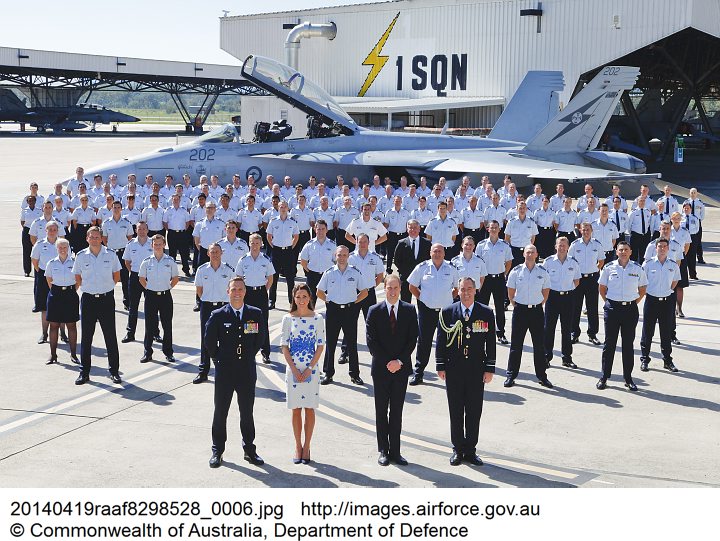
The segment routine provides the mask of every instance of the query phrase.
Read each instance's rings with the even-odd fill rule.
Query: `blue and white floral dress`
[[[317,347],[325,344],[325,324],[322,316],[317,314],[311,317],[301,317],[285,315],[282,322],[282,331],[281,346],[288,346],[293,360],[298,370],[302,372],[310,366]],[[303,382],[296,381],[289,366],[286,367],[286,401],[289,409],[304,408],[317,408],[319,404],[319,389],[320,371],[317,365],[312,370],[310,377]]]

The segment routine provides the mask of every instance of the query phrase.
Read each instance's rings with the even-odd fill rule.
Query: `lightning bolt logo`
[[[381,55],[382,50],[401,12],[398,12],[376,44],[362,63],[362,65],[372,67],[358,94],[358,97],[363,97],[383,68],[389,58],[387,55]]]

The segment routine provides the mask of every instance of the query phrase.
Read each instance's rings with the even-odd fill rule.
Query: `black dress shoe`
[[[553,387],[552,383],[546,378],[545,378],[537,380],[539,381],[537,382],[542,386],[549,389],[552,389]]]
[[[42,334],[40,338],[37,341],[38,344],[42,344],[47,342],[48,337],[46,334]]]
[[[201,305],[197,304],[193,307],[193,312],[200,312],[200,306]],[[222,460],[221,456],[220,459],[221,460]],[[216,465],[215,467],[217,467]]]
[[[577,369],[578,368],[576,364],[573,361],[569,360],[567,361],[563,361],[561,366],[573,369]]]
[[[380,451],[378,459],[377,461],[379,465],[384,466],[388,466],[390,463],[390,459],[388,453],[384,451]]]
[[[35,307],[33,307],[31,311],[34,313],[37,313],[41,311],[39,308]]]
[[[265,364],[270,364],[271,362],[269,356],[270,355],[262,354],[262,363]]]
[[[58,361],[58,360],[56,356],[51,356],[46,363],[46,365],[56,364]]]
[[[332,377],[325,376],[322,376],[320,380],[320,384],[323,385],[328,385],[334,382]]]
[[[678,372],[678,369],[677,369],[672,361],[665,361],[664,364],[664,368],[672,372]]]
[[[110,374],[110,379],[113,383],[118,384],[122,383],[122,381],[119,375],[117,374]]]
[[[409,382],[410,387],[411,386],[415,386],[419,385],[423,383],[423,376],[419,375],[413,375]]]
[[[705,265],[707,263],[703,260],[705,259],[700,259],[696,262],[699,264]]]
[[[338,361],[338,364],[348,364],[349,362],[349,357],[345,355],[341,355],[341,356]]]
[[[672,344],[675,345],[682,345],[680,341],[676,338],[672,338],[671,341]]]
[[[572,344],[576,344],[579,343],[579,337],[574,335],[571,338],[571,342]]]
[[[507,377],[503,384],[504,387],[509,388],[513,386],[515,378],[511,376],[507,376]]]
[[[505,345],[509,344],[509,342],[505,336],[506,335],[500,335],[498,338],[498,342],[503,345]]]
[[[247,451],[244,455],[244,460],[245,460],[250,463],[257,466],[260,466],[264,464],[264,460],[255,452],[249,453]]]
[[[199,384],[208,380],[208,376],[204,374],[198,374],[192,381],[193,384]]]
[[[134,334],[127,333],[121,340],[122,343],[127,343],[132,342],[136,339],[135,338]]]
[[[607,385],[607,380],[604,378],[600,378],[596,384],[596,388],[599,390],[603,390],[606,389]]]
[[[71,354],[71,355],[70,359],[72,363],[79,365],[81,364],[81,362],[75,354]]]
[[[162,342],[162,337],[158,335],[155,335],[153,339],[155,342],[160,343]]]
[[[140,359],[140,363],[146,363],[152,361],[153,359],[152,355],[145,355]]]
[[[476,466],[481,466],[484,464],[482,460],[477,454],[473,453],[474,454],[464,454],[462,459],[466,462]]]
[[[89,382],[89,376],[81,374],[75,381],[75,385],[82,385],[88,382]]]
[[[462,454],[461,454],[456,451],[454,451],[449,461],[451,466],[458,466],[461,464],[462,460]]]
[[[631,391],[637,391],[638,389],[634,382],[631,380],[625,382],[625,387],[629,389]]]
[[[69,342],[69,338],[68,337],[65,333],[61,333],[60,336],[60,338],[63,343],[67,343]]]
[[[360,385],[364,385],[364,381],[358,376],[354,377],[351,377],[350,379],[353,384]]]
[[[210,460],[209,459],[209,464],[210,468],[219,468],[223,461],[222,454],[218,453],[213,453],[213,454]]]
[[[648,372],[649,370],[649,360],[641,360],[640,366],[640,370],[644,372]]]
[[[168,355],[165,357],[165,361],[171,363],[177,362],[173,355]]]
[[[30,277],[30,274],[29,273],[25,273],[25,277],[28,278]]]
[[[129,303],[127,302],[123,302],[123,305],[125,310],[129,310]]]
[[[406,466],[408,465],[408,461],[403,457],[399,454],[398,454],[391,457],[391,461],[400,466]]]
[[[589,342],[595,345],[600,345],[603,343],[601,342],[600,342],[596,336],[592,336],[590,337],[589,338]]]

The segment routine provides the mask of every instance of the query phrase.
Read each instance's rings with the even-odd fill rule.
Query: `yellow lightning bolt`
[[[365,66],[371,66],[371,69],[357,96],[362,97],[370,87],[388,60],[390,56],[381,56],[382,50],[400,14],[399,11],[374,47],[361,64]]]

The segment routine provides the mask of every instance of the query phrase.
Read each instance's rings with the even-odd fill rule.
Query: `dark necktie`
[[[394,310],[394,305],[391,305],[390,318],[390,325],[391,333],[394,335],[396,331],[396,326],[397,322],[396,317]]]
[[[641,224],[642,234],[645,235],[646,233],[646,226],[645,221],[644,210],[640,208]]]
[[[465,309],[465,313],[464,317],[465,321],[468,321],[470,317],[470,312],[469,308],[466,307]]]
[[[688,230],[689,232],[690,226],[690,222],[689,218],[687,219],[686,220],[686,230]]]
[[[241,311],[236,309],[235,314],[238,320],[241,320]]]
[[[417,250],[416,239],[413,239],[412,244],[413,254],[415,259],[417,259]]]
[[[695,215],[695,201],[693,200],[691,204],[691,207],[692,215]]]
[[[619,212],[617,209],[616,212],[615,221],[618,231],[620,231],[620,227]]]

